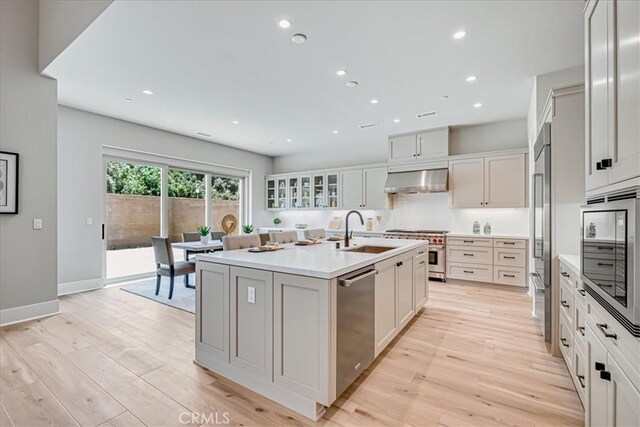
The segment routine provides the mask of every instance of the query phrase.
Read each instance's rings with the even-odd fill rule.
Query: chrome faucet
[[[360,219],[362,225],[364,225],[364,221],[363,217],[360,212],[356,210],[352,210],[347,213],[345,220],[345,233],[344,246],[345,248],[349,247],[349,242],[350,238],[349,231],[349,216],[354,213],[358,215]]]

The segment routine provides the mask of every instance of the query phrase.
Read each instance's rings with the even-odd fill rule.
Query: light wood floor
[[[180,421],[191,421],[189,413],[217,414],[221,423],[226,412],[231,425],[314,425],[310,421],[226,380],[212,375],[192,363],[194,344],[193,315],[111,288],[61,298],[61,315],[0,329],[0,426],[84,425],[89,426],[159,426],[182,425]],[[432,283],[429,305],[330,409],[318,425],[439,425],[443,426],[518,425],[583,425],[583,411],[563,361],[547,354],[537,329],[530,317],[530,301],[525,294],[496,288]],[[195,417],[192,426],[213,420]]]

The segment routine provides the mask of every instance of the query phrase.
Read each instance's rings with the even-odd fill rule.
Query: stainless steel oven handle
[[[379,274],[378,273],[378,271],[374,269],[353,278],[349,279],[343,279],[340,281],[340,285],[344,287],[349,287],[353,284],[368,277]]]

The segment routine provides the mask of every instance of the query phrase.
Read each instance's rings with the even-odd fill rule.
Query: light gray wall
[[[536,76],[536,83],[535,87],[536,93],[536,115],[538,121],[540,118],[545,104],[551,90],[554,89],[584,82],[584,65],[582,65]]]
[[[450,151],[452,155],[527,147],[527,122],[525,118],[467,126],[453,127],[450,136]],[[364,147],[360,146],[350,146],[347,142],[338,151],[334,148],[274,157],[274,173],[281,173],[352,166],[365,164],[382,163],[387,162],[387,142]]]
[[[156,129],[67,107],[60,106],[58,112],[58,136],[59,240],[58,244],[59,262],[58,283],[67,283],[99,279],[102,273],[102,247],[100,226],[103,221],[104,188],[103,183],[102,146],[107,145],[173,157],[247,169],[252,171],[252,191],[253,223],[271,223],[272,215],[264,209],[264,176],[272,172],[273,158]],[[95,220],[92,226],[86,226],[86,217],[91,217]]]
[[[43,71],[57,57],[112,3],[112,0],[92,0],[88,1],[68,0],[47,0],[39,2],[39,12],[40,16],[39,29],[39,70]]]
[[[450,138],[450,155],[456,155],[476,153],[482,151],[493,151],[523,148],[527,148],[527,123],[526,119],[510,120],[469,126],[455,127],[451,129]]]
[[[56,131],[57,81],[38,75],[38,2],[34,0],[0,2],[0,150],[20,153],[19,200],[19,215],[0,215],[0,309],[4,310],[28,305],[57,300],[56,213]],[[42,218],[44,229],[37,231],[32,229],[33,218]]]

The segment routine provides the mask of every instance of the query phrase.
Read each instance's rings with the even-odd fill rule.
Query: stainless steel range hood
[[[448,192],[448,169],[444,168],[439,169],[434,169],[414,171],[398,172],[389,173],[386,181],[385,188],[385,193],[427,193]]]

